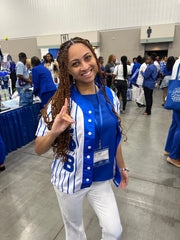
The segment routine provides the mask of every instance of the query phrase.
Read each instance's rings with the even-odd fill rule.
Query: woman
[[[5,148],[4,143],[0,134],[0,172],[4,171],[5,170],[5,166],[4,163],[6,154],[5,153]]]
[[[138,78],[137,79],[136,83],[138,86],[138,93],[136,97],[137,97],[136,99],[136,103],[138,107],[145,107],[145,99],[143,87],[142,87],[144,79],[141,73],[142,72],[140,71],[145,72],[145,71],[147,67],[146,60],[145,56],[142,60],[142,64],[139,70]]]
[[[58,61],[60,68],[60,83],[57,91],[49,103],[43,111],[43,116],[40,121],[36,135],[35,152],[40,155],[48,151],[52,145],[56,156],[52,166],[52,177],[51,181],[55,190],[61,210],[66,232],[66,239],[70,240],[74,239],[78,240],[82,240],[86,239],[83,223],[82,215],[83,199],[86,196],[98,216],[100,224],[102,228],[102,238],[106,240],[109,236],[112,240],[119,239],[122,230],[116,202],[111,188],[110,179],[114,178],[115,186],[126,187],[128,180],[127,170],[122,156],[120,140],[121,134],[119,124],[121,127],[119,115],[117,113],[119,106],[119,102],[114,92],[105,86],[102,79],[100,89],[95,85],[94,80],[97,73],[101,74],[101,69],[94,51],[89,41],[76,37],[62,44],[60,47],[58,55]],[[73,79],[73,83],[69,80]]]
[[[116,59],[115,55],[111,54],[110,56],[109,54],[108,62],[105,66],[104,73],[106,77],[106,83],[108,87],[110,87],[112,83],[113,73],[115,66]]]
[[[147,68],[146,69],[144,73],[142,70],[140,71],[142,75],[144,78],[143,86],[144,90],[146,105],[146,112],[145,110],[144,115],[151,115],[151,110],[153,102],[153,91],[155,87],[157,80],[157,69],[155,65],[154,66],[155,56],[153,55],[147,57],[146,64],[148,64]]]
[[[167,161],[177,167],[180,167],[180,111],[173,110],[173,114],[171,127],[170,127],[168,136],[166,144],[165,149],[164,155],[168,156]],[[178,68],[180,64],[180,59],[178,59],[175,63],[173,69],[171,78],[174,79],[176,78]],[[180,79],[180,74],[179,72],[178,79],[179,81]]]
[[[58,74],[59,68],[58,64],[54,59],[52,54],[48,53],[47,52],[45,59],[44,57],[45,62],[44,66],[51,72],[52,77],[55,84],[59,83]]]
[[[128,75],[132,74],[131,73],[131,66],[127,65],[127,58],[126,56],[122,56],[121,59],[121,64],[116,66],[113,73],[114,78],[113,79],[114,84],[118,91],[117,94],[118,98],[120,97],[120,93],[121,94],[123,102],[123,108],[122,113],[125,113],[126,106],[127,100],[127,90],[128,86],[127,79]],[[115,77],[115,81],[114,79]]]
[[[175,62],[175,60],[173,56],[172,56],[167,59],[167,63],[162,72],[162,76],[164,77],[161,84],[160,88],[163,89],[163,102],[162,106],[165,106],[166,99],[165,101],[167,94],[168,84],[171,77],[173,66]]]
[[[32,72],[32,79],[34,87],[34,92],[33,92],[35,95],[40,97],[41,101],[41,106],[43,109],[44,105],[46,105],[49,100],[54,94],[56,91],[56,87],[53,81],[50,71],[42,65],[39,58],[35,56],[31,58]]]
[[[136,59],[137,62],[133,65],[132,72],[133,75],[136,70],[137,68],[138,70],[141,66],[142,62],[142,57],[139,55]]]

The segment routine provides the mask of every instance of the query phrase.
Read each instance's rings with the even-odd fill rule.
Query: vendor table
[[[25,145],[31,141],[35,138],[35,134],[39,119],[40,109],[41,103],[38,102],[28,106],[21,107],[3,112],[0,113],[0,134],[4,142],[6,149],[6,154],[19,148]]]

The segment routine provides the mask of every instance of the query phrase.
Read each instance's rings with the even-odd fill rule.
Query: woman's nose
[[[81,64],[81,70],[84,71],[88,70],[89,66],[89,64],[84,61],[82,61]]]

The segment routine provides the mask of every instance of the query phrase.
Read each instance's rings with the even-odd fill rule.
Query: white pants
[[[118,240],[120,237],[122,232],[122,228],[121,224],[118,210],[114,194],[112,190],[110,181],[105,181],[103,182],[95,182],[88,188],[83,189],[73,194],[67,194],[62,192],[55,187],[54,187],[58,200],[61,211],[66,233],[66,240],[87,240],[86,235],[84,230],[83,219],[83,200],[86,195],[88,200],[98,217],[100,225],[102,228],[102,240]]]
[[[139,86],[139,97],[138,95],[136,101],[141,104],[144,105],[145,105],[145,101],[144,90],[142,86]]]

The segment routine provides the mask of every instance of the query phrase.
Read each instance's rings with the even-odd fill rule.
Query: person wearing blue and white
[[[161,89],[163,89],[163,102],[162,106],[165,106],[166,99],[168,87],[169,81],[171,78],[171,77],[173,66],[175,62],[175,60],[173,56],[169,56],[171,57],[168,57],[166,66],[165,66],[163,71],[162,72],[163,77],[164,77],[160,86]]]
[[[157,69],[155,65],[154,64],[155,56],[153,55],[149,56],[148,56],[146,60],[146,64],[148,64],[147,68],[146,69],[144,73],[141,69],[141,73],[144,78],[143,85],[145,98],[146,104],[146,112],[145,110],[144,115],[151,115],[151,110],[153,102],[153,91],[155,87],[157,80]]]
[[[28,91],[29,88],[31,88],[32,81],[29,77],[29,75],[27,69],[25,65],[26,64],[26,60],[27,58],[25,53],[21,52],[20,54],[19,52],[19,60],[17,64],[16,65],[16,74],[17,78],[16,85],[16,89],[18,92],[20,96],[20,104],[21,104],[25,95],[24,94],[25,91]]]
[[[147,67],[146,61],[146,57],[144,57],[142,61],[143,62],[139,70],[138,78],[137,79],[136,84],[138,85],[138,89],[136,97],[136,103],[138,107],[145,107],[145,101],[144,90],[142,86],[143,84],[144,78],[141,73],[141,72],[145,72],[145,71]]]
[[[120,140],[121,140],[120,120],[119,113],[120,107],[119,101],[115,93],[110,89],[104,85],[103,78],[100,87],[95,85],[94,80],[97,73],[101,74],[101,69],[94,51],[88,40],[77,37],[67,41],[60,46],[57,60],[60,68],[59,76],[60,83],[58,88],[50,103],[45,107],[36,133],[35,152],[40,155],[48,151],[53,145],[55,156],[52,166],[52,176],[51,180],[55,190],[61,210],[66,232],[66,240],[87,240],[83,223],[83,201],[86,196],[98,217],[100,225],[102,228],[102,240],[118,240],[122,234],[122,229],[116,201],[111,186],[110,180],[112,179],[117,187],[125,188],[128,182],[128,177],[127,170],[122,155]]]
[[[35,56],[31,58],[32,72],[32,78],[34,90],[33,92],[35,95],[40,97],[41,101],[41,107],[43,108],[44,106],[54,94],[56,91],[57,90],[52,77],[51,73],[47,68],[42,65],[40,59],[37,57]]]
[[[180,111],[173,110],[172,123],[170,127],[166,143],[164,155],[168,156],[167,161],[177,167],[180,167]],[[171,76],[171,80],[176,79],[177,71],[180,64],[180,57],[175,63],[173,67],[172,75]],[[179,81],[180,79],[180,74],[179,72],[178,79]]]

